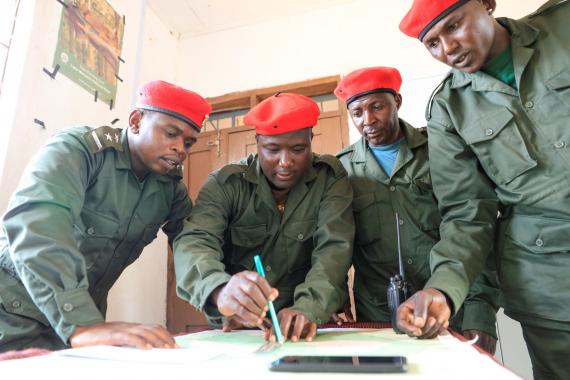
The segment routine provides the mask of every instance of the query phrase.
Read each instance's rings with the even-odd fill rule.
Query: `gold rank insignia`
[[[92,153],[97,153],[109,148],[112,148],[118,151],[123,151],[123,147],[121,141],[121,128],[114,128],[107,126],[102,126],[85,133],[83,136],[89,148]]]

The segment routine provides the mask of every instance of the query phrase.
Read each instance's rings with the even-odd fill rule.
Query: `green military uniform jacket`
[[[433,248],[431,264],[434,273],[427,286],[442,290],[449,295],[455,306],[460,305],[493,244],[496,235],[497,266],[507,314],[519,321],[570,329],[570,196],[570,22],[570,2],[551,1],[538,11],[518,21],[502,18],[497,20],[510,31],[517,90],[480,71],[470,75],[453,69],[427,109],[430,159],[435,193],[439,200],[443,219],[441,230],[442,240]],[[502,215],[497,223],[497,211]]]
[[[355,269],[354,290],[358,321],[391,321],[387,300],[387,289],[391,279],[399,270],[395,212],[399,217],[403,262],[406,279],[414,292],[422,289],[430,276],[429,255],[431,248],[439,241],[439,226],[441,221],[436,199],[433,193],[428,158],[428,141],[425,129],[416,129],[400,118],[400,124],[404,135],[391,177],[386,175],[369,149],[367,141],[363,138],[337,154],[348,173],[354,193],[353,207],[356,229],[353,260]],[[495,336],[495,317],[498,306],[498,289],[486,283],[482,277],[473,288],[462,313],[463,321],[454,327],[460,330],[479,330]]]
[[[126,129],[80,127],[61,131],[51,138],[27,168],[3,218],[3,235],[0,239],[0,305],[10,314],[37,321],[46,326],[51,326],[65,344],[76,327],[104,321],[107,293],[124,269],[139,257],[144,247],[152,241],[161,227],[171,240],[182,228],[183,219],[190,213],[191,203],[179,175],[162,175],[151,173],[141,183],[132,171]],[[12,331],[2,331],[0,345],[11,336]],[[18,327],[12,326],[14,335],[18,335]]]
[[[211,174],[201,190],[183,231],[174,241],[174,258],[178,295],[206,313],[212,324],[219,324],[221,316],[209,300],[210,294],[219,286],[228,282],[232,275],[245,270],[255,271],[253,256],[261,255],[268,282],[280,292],[274,304],[277,310],[290,306],[318,324],[326,322],[346,301],[346,275],[351,262],[354,227],[351,209],[352,193],[346,172],[336,158],[326,155],[314,155],[312,164],[302,180],[288,193],[283,218],[279,214],[269,183],[260,168],[257,155],[251,155],[236,163],[230,164]]]

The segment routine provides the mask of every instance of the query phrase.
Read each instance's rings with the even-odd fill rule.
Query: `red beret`
[[[205,99],[196,93],[163,81],[157,80],[143,84],[139,87],[136,107],[164,113],[179,119],[189,124],[199,132],[205,119],[212,109]]]
[[[414,0],[411,8],[402,20],[399,25],[400,30],[405,34],[413,38],[417,38],[421,41],[429,30],[436,24],[452,12],[471,0]]]
[[[247,125],[255,126],[257,135],[274,135],[281,134],[315,126],[320,114],[320,110],[317,104],[311,99],[305,96],[291,93],[279,93],[264,100],[250,110],[244,117],[244,123]]]
[[[373,93],[382,92],[389,92],[395,94],[399,92],[402,81],[401,75],[397,69],[389,67],[371,67],[357,70],[350,73],[343,78],[334,91],[335,95],[340,99],[344,101],[348,104],[360,97]]]

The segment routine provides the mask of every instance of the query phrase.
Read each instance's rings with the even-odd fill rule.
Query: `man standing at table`
[[[442,214],[442,239],[432,250],[431,263],[433,274],[425,287],[399,309],[400,326],[412,335],[427,336],[444,326],[451,312],[460,308],[471,282],[480,271],[494,242],[500,284],[504,299],[505,314],[520,322],[530,355],[535,379],[566,379],[570,378],[570,258],[570,151],[567,146],[570,141],[570,46],[567,39],[570,34],[570,3],[566,1],[550,1],[534,13],[520,20],[492,17],[496,4],[494,0],[451,1],[416,0],[399,26],[403,32],[420,40],[434,58],[453,68],[436,92],[427,109],[430,159],[434,188]]]
[[[0,238],[0,352],[33,347],[52,349],[93,345],[127,345],[142,348],[175,346],[174,340],[164,327],[122,322],[105,322],[108,292],[125,268],[139,257],[144,247],[152,242],[161,226],[171,242],[180,231],[192,205],[182,180],[180,167],[197,137],[204,118],[212,109],[199,94],[162,81],[152,81],[140,87],[136,107],[130,114],[129,127],[123,130],[109,127],[78,127],[59,131],[43,146],[26,170],[3,218],[3,234]]]
[[[205,313],[213,326],[223,325],[225,331],[241,327],[262,326],[269,299],[274,301],[284,338],[296,341],[302,338],[313,340],[318,324],[325,323],[346,300],[345,279],[351,261],[354,230],[351,208],[352,192],[346,171],[334,156],[312,154],[312,127],[316,125],[320,112],[316,102],[304,96],[287,93],[280,93],[266,99],[249,111],[244,120],[246,125],[256,126],[257,153],[210,174],[199,194],[195,206],[181,234],[174,243],[174,255],[178,295]],[[254,271],[254,255],[260,255],[267,275],[266,280]],[[266,340],[276,338],[266,329]]]
[[[398,213],[401,232],[401,249],[406,280],[413,291],[422,289],[430,276],[429,259],[430,250],[439,241],[439,227],[441,220],[436,199],[432,190],[428,153],[428,140],[425,128],[417,129],[398,117],[398,111],[402,103],[402,97],[399,92],[402,80],[399,70],[389,67],[371,67],[354,71],[344,77],[335,90],[336,96],[347,104],[348,112],[355,126],[362,136],[360,140],[336,154],[349,174],[354,194],[353,209],[355,218],[356,234],[354,246],[353,264],[355,269],[354,294],[357,320],[367,322],[391,322],[391,314],[388,307],[387,292],[391,277],[399,272],[395,213]],[[451,327],[469,339],[478,336],[477,345],[494,355],[496,344],[496,312],[498,308],[498,293],[495,272],[485,272],[472,287],[468,298],[451,323]]]

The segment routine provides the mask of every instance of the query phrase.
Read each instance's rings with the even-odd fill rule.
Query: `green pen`
[[[278,319],[275,311],[274,306],[272,301],[268,301],[268,308],[278,342],[278,343],[283,344],[283,338]],[[254,261],[256,268],[257,272],[264,278],[266,278],[265,272],[259,255],[254,256]]]

